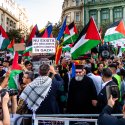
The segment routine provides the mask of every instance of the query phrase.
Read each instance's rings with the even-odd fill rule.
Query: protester
[[[6,72],[3,68],[3,66],[4,65],[0,64],[0,77],[3,77],[4,76]]]
[[[116,73],[117,69],[117,67],[118,63],[113,63],[109,65],[109,67],[112,72],[113,78],[112,76],[113,81],[119,86],[120,89],[121,83],[121,79],[120,75]]]
[[[97,76],[92,73],[91,68],[92,67],[85,67],[86,73],[87,76],[92,79],[94,84],[96,88],[97,95],[98,95],[102,88],[102,80],[101,76]]]
[[[40,67],[39,72],[40,76],[35,79],[28,85],[26,87],[23,91],[21,95],[20,94],[20,99],[23,99],[26,103],[28,108],[37,114],[54,114],[59,113],[59,110],[58,105],[56,101],[56,93],[59,88],[63,83],[63,81],[60,76],[56,73],[54,67],[47,64],[42,64]],[[54,74],[54,78],[52,79],[49,77],[48,76],[50,72]]]
[[[58,68],[60,76],[63,78],[64,76],[68,71],[68,62],[64,57],[61,61],[61,65],[58,65]]]
[[[71,79],[69,87],[68,100],[67,105],[67,109],[68,113],[78,114],[82,114],[93,113],[95,104],[97,97],[96,89],[93,82],[89,77],[85,75],[85,68],[84,70],[83,65],[78,65],[80,66],[76,66],[76,75],[75,77]]]
[[[33,72],[29,71],[28,71],[24,73],[23,80],[23,84],[21,86],[20,94],[18,95],[20,95],[27,85],[33,81],[34,77],[34,76]],[[27,107],[24,101],[25,100],[19,99],[18,104],[17,111],[15,111],[19,114],[23,114],[24,113],[25,114],[30,113],[30,112]]]
[[[110,69],[108,68],[104,68],[102,74],[102,76],[103,74],[102,79],[104,83],[102,85],[102,89],[99,94],[97,100],[97,105],[98,113],[100,113],[104,107],[105,107],[107,103],[107,99],[106,88],[107,86],[118,85],[116,83],[112,81],[112,73]],[[116,113],[120,112],[119,111],[119,106],[118,101],[115,106],[113,111]]]
[[[108,105],[106,106],[105,107],[100,115],[98,119],[98,125],[125,125],[125,104],[124,104],[123,108],[122,112],[123,110],[123,118],[118,119],[117,117],[111,115],[113,109],[113,105],[114,106],[117,99],[118,98],[113,98],[112,95],[108,101]]]
[[[100,63],[97,64],[97,70],[95,71],[94,72],[95,75],[102,76],[102,71],[104,67],[104,64],[100,62]]]
[[[22,71],[19,75],[19,81],[20,85],[23,84],[23,78],[24,72],[28,71],[32,71],[33,66],[31,62],[29,61],[25,61],[23,65],[23,61],[22,63],[21,61],[22,64],[20,64],[21,68],[22,66],[23,72]]]
[[[23,91],[26,86],[31,82],[33,81],[34,77],[34,75],[32,71],[26,71],[25,73],[24,71],[23,80],[23,84],[21,84],[21,91]]]
[[[122,77],[121,88],[121,95],[122,101],[121,99],[123,105],[125,101],[125,70],[123,68],[122,70],[121,68],[120,73]]]
[[[7,72],[9,69],[10,64],[9,60],[4,60],[3,63],[3,69]]]

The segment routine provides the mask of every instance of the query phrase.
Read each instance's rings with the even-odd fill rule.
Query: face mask
[[[75,79],[77,81],[81,81],[83,78],[83,76],[76,76]]]
[[[94,59],[98,59],[96,58],[99,56],[95,55],[93,57]]]

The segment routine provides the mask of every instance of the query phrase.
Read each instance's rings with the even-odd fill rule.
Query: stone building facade
[[[29,31],[28,15],[28,14],[25,8],[24,8],[19,5],[13,0],[0,0],[0,25],[2,25],[2,26],[5,30],[7,32],[12,29],[20,29],[22,30],[22,34],[27,34]]]
[[[90,17],[93,16],[98,27],[99,27],[104,23],[111,23],[116,21],[122,19],[125,21],[125,0],[64,0],[64,2],[62,8],[62,20],[64,16],[67,16],[68,18],[68,23],[72,22],[74,20],[76,24],[84,25],[85,24],[88,22]]]

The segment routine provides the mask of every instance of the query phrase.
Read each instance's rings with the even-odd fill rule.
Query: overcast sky
[[[53,24],[57,23],[60,19],[61,16],[62,6],[64,0],[14,0],[18,3],[22,5],[26,8],[29,13],[29,20],[33,25],[38,24],[39,29],[43,28],[47,23],[49,21],[53,23]]]

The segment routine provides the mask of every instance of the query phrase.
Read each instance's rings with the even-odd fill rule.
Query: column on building
[[[84,14],[85,16],[84,11],[84,7],[82,7],[82,17],[81,15],[82,19],[82,24],[84,27],[85,19]]]
[[[101,9],[98,9],[98,28],[100,28],[100,23],[101,23],[100,19],[102,19],[100,17],[100,13]]]
[[[8,26],[8,30],[7,33],[10,29],[11,19],[12,18],[8,17],[8,24],[7,28]],[[7,18],[6,17],[6,19],[7,19]]]
[[[75,15],[74,11],[71,11],[70,14],[70,20],[71,22],[74,21],[75,17]]]
[[[110,11],[110,22],[113,22],[113,8],[111,6]]]
[[[5,12],[3,15],[3,27],[6,32],[6,17],[7,19],[6,14]]]
[[[123,6],[123,19],[125,23],[125,6]]]
[[[84,16],[85,14],[84,20],[85,18],[85,24],[86,22],[85,26],[89,21],[89,10],[86,6],[85,12]]]

